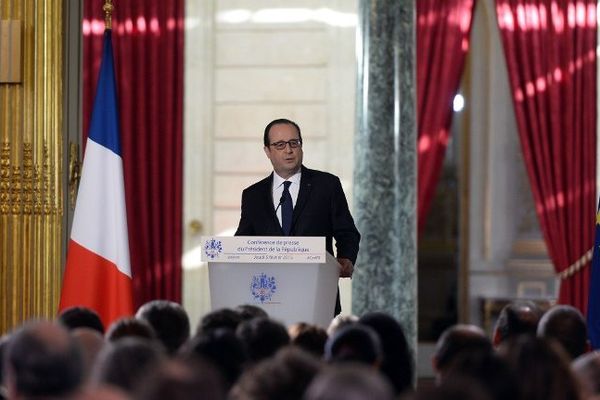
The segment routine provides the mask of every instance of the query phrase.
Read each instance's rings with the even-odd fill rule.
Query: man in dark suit
[[[245,189],[242,194],[241,218],[235,236],[321,236],[326,238],[326,250],[333,255],[333,237],[336,241],[337,260],[340,264],[340,277],[351,277],[359,248],[360,235],[354,224],[339,178],[329,173],[308,169],[301,164],[303,156],[301,131],[296,123],[287,119],[277,119],[268,124],[264,132],[264,151],[273,166],[274,172],[264,179]],[[336,314],[340,312],[339,297],[336,306]]]

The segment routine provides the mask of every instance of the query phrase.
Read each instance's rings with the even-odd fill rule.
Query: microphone
[[[284,202],[285,200],[283,195],[282,193],[281,199],[280,197],[279,203],[276,208],[275,211],[276,214],[279,208]]]

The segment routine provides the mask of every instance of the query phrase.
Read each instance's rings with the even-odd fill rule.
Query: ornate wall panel
[[[62,263],[62,163],[63,99],[63,1],[51,0],[1,0],[0,5],[0,20],[16,20],[21,24],[22,46],[20,65],[22,80],[17,83],[0,83],[0,333],[5,332],[31,317],[54,317],[59,299]]]

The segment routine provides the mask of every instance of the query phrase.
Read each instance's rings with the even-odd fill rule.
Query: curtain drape
[[[448,143],[453,110],[452,104],[459,87],[468,48],[474,8],[474,0],[420,0],[416,2],[417,8],[417,86],[418,148],[418,225],[420,233],[425,224],[425,219],[430,206],[441,171],[445,152]]]
[[[131,260],[136,306],[157,298],[181,302],[182,204],[183,146],[183,76],[184,0],[158,1],[129,0],[115,3],[113,17],[113,39],[119,108]],[[84,4],[83,43],[83,144],[86,138],[100,61],[104,25],[102,7],[104,0],[86,0]]]
[[[561,278],[559,303],[571,304],[586,312],[588,292],[589,266],[595,223],[596,135],[596,0],[496,0],[496,11],[507,63],[521,145],[543,236],[556,271]]]

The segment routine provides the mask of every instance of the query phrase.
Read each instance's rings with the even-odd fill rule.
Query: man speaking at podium
[[[303,154],[301,131],[296,123],[287,119],[276,119],[268,124],[264,131],[264,152],[271,162],[274,171],[269,176],[245,189],[242,194],[241,217],[235,236],[318,236],[326,238],[326,250],[333,255],[332,238],[336,240],[337,260],[340,264],[340,277],[351,277],[359,248],[360,235],[353,221],[339,178],[329,173],[309,169],[302,165]],[[338,294],[334,313],[338,315],[341,310]]]

